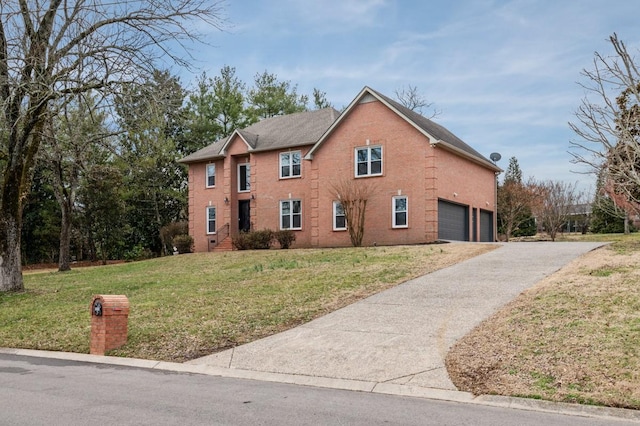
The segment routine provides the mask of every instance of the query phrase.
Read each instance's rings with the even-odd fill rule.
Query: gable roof
[[[221,158],[226,156],[227,147],[237,135],[247,146],[250,152],[266,151],[315,144],[340,114],[335,108],[326,108],[318,110],[301,112],[282,116],[278,116],[265,119],[243,129],[237,129],[229,136],[219,140],[206,147],[183,158],[178,161],[185,164]]]
[[[405,107],[396,101],[366,86],[365,86],[340,116],[327,130],[306,155],[305,159],[311,160],[315,152],[324,142],[340,123],[359,102],[368,95],[373,97],[384,104],[411,125],[430,139],[432,145],[440,146],[472,160],[473,161],[496,171],[502,171],[499,167],[445,128],[410,109]]]

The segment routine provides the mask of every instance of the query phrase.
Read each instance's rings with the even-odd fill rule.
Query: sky
[[[525,178],[561,180],[570,183],[577,182],[581,190],[593,192],[596,177],[584,174],[586,168],[571,163],[570,140],[578,140],[567,124],[576,121],[574,114],[585,94],[578,82],[586,82],[580,71],[592,68],[595,51],[608,56],[614,52],[608,39],[615,31],[631,52],[640,52],[639,2],[632,0],[414,0],[230,0],[222,3],[225,25],[224,31],[205,29],[207,45],[198,45],[194,55],[195,72],[180,71],[181,81],[188,87],[203,70],[212,78],[226,65],[236,68],[236,76],[251,87],[255,74],[267,71],[296,86],[299,94],[311,94],[315,87],[325,92],[328,101],[338,109],[346,107],[365,85],[394,98],[395,91],[412,86],[440,112],[435,120],[488,158],[495,151],[503,157],[497,164],[505,170],[511,157],[516,157]]]

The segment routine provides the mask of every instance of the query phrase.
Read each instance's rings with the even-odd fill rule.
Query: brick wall
[[[351,244],[347,231],[332,231],[333,210],[332,205],[334,200],[328,189],[332,181],[346,177],[355,178],[355,147],[382,146],[383,160],[383,175],[357,179],[376,187],[368,202],[365,221],[364,245],[409,244],[431,241],[438,237],[433,232],[428,233],[426,212],[436,210],[432,204],[434,169],[430,166],[434,154],[426,137],[380,102],[376,101],[357,105],[316,152],[312,161],[318,173],[318,246],[347,246]],[[392,198],[397,195],[408,196],[408,228],[392,228]]]
[[[357,178],[376,187],[367,204],[364,245],[410,244],[434,241],[437,237],[437,199],[441,198],[468,205],[470,209],[495,210],[495,183],[494,172],[440,147],[432,147],[427,137],[378,101],[357,104],[314,154],[313,160],[302,160],[302,174],[300,178],[279,179],[279,154],[290,149],[248,153],[248,146],[238,136],[227,146],[227,158],[216,161],[216,188],[205,188],[206,163],[191,164],[189,175],[189,194],[190,233],[194,239],[195,251],[207,251],[217,236],[206,235],[206,206],[216,206],[218,227],[230,222],[232,234],[238,231],[238,200],[250,200],[251,218],[254,229],[268,229],[276,230],[280,229],[280,200],[302,199],[302,230],[295,231],[296,239],[293,247],[351,246],[348,231],[333,231],[333,198],[330,193],[331,183],[342,177],[354,178],[355,148],[379,144],[383,149],[383,176]],[[392,198],[397,195],[408,196],[408,228],[392,228]],[[251,163],[251,193],[237,193],[237,163],[246,161]],[[311,147],[307,146],[290,150],[300,150],[303,157]]]

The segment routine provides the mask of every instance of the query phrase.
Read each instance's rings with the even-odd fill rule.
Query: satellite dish
[[[490,154],[490,158],[494,163],[500,160],[501,158],[501,154],[500,154],[496,152]]]

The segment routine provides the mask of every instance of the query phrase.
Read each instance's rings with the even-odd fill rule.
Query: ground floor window
[[[335,201],[333,203],[333,230],[346,230],[347,228],[345,211],[343,206],[341,202]]]
[[[286,229],[301,230],[301,200],[295,200],[284,200],[280,202],[281,224],[281,229]]]
[[[393,228],[404,228],[408,226],[408,201],[406,196],[394,196],[392,202],[392,206],[393,210],[392,214],[393,218]]]
[[[207,223],[207,234],[215,234],[216,232],[216,211],[215,207],[207,207],[206,211]]]

